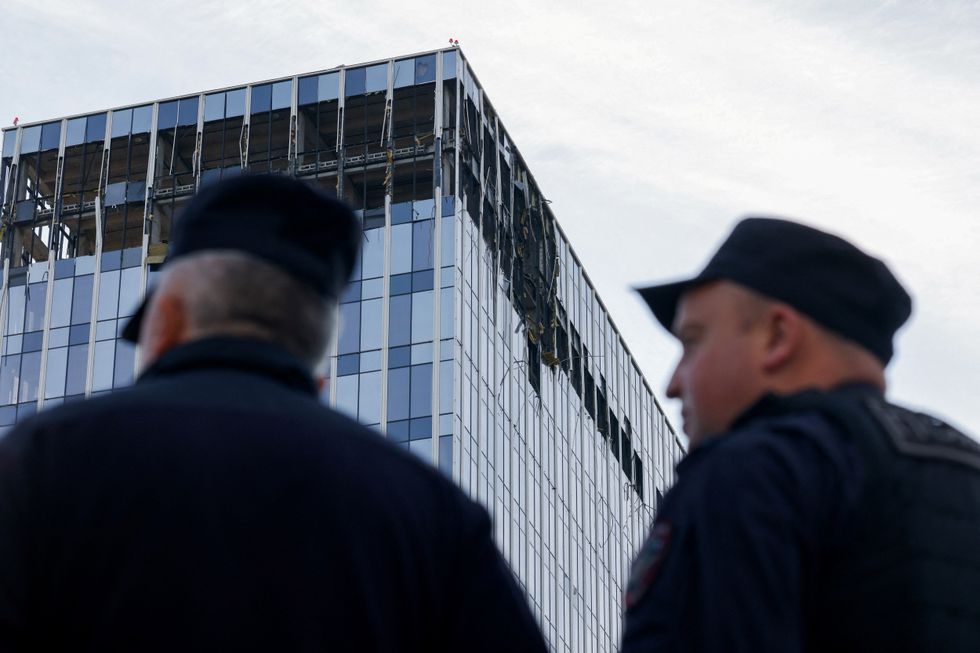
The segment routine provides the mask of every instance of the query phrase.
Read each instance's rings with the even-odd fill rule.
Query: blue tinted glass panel
[[[394,275],[410,272],[412,268],[412,256],[413,224],[401,224],[392,226],[391,231],[390,255],[391,259],[390,274]]]
[[[435,81],[436,69],[436,59],[435,54],[415,58],[415,84],[420,84]]]
[[[7,328],[5,333],[10,334],[17,334],[23,332],[25,305],[26,301],[25,294],[26,286],[15,286],[10,288],[8,295],[8,299]]]
[[[37,397],[40,372],[41,351],[21,355],[22,356],[20,379],[20,385],[18,401],[21,403],[35,401]]]
[[[272,92],[271,85],[267,84],[263,85],[252,87],[251,104],[250,111],[253,114],[269,111],[271,108]]]
[[[92,390],[97,391],[111,389],[112,385],[114,368],[115,340],[105,340],[107,341],[96,342],[95,348]]]
[[[387,86],[388,64],[381,64],[369,67],[365,71],[365,92],[387,91]]]
[[[71,317],[71,323],[75,325],[89,322],[91,318],[93,279],[93,275],[86,275],[74,278],[74,286],[73,299]]]
[[[357,413],[358,395],[358,388],[359,376],[347,376],[336,379],[336,409],[356,417]]]
[[[2,158],[13,157],[16,135],[16,130],[11,130],[3,132]]]
[[[421,200],[418,200],[413,203],[413,220],[422,220],[433,219],[435,216],[435,201],[432,199],[425,199]]]
[[[454,296],[455,298],[454,288],[441,288],[440,319],[440,332],[442,337],[445,338],[454,334]]]
[[[410,294],[391,297],[389,301],[389,348],[411,344],[412,306],[412,298]]]
[[[171,101],[159,105],[158,116],[158,122],[157,126],[158,130],[162,130],[171,129],[175,127],[177,123],[178,111],[178,101]]]
[[[132,122],[132,109],[124,109],[126,110],[113,111],[112,115],[111,136],[114,138],[129,135]]]
[[[389,418],[386,429],[386,438],[394,442],[407,442],[409,438],[409,421],[407,420],[393,421]]]
[[[107,116],[104,114],[89,115],[86,120],[86,142],[96,142],[104,140],[106,127]]]
[[[410,370],[406,367],[389,370],[388,381],[387,416],[388,421],[407,420],[409,416],[410,384]]]
[[[333,72],[319,76],[318,87],[318,100],[322,102],[324,101],[335,100],[339,98],[339,72]]]
[[[413,294],[412,315],[412,343],[419,342],[428,341],[432,339],[432,322],[433,300],[433,291],[426,291]]]
[[[431,412],[432,390],[432,364],[425,364],[411,367],[410,414],[411,418],[430,416]]]
[[[55,280],[51,311],[51,328],[67,327],[70,323],[72,293],[73,285],[73,279],[69,278]]]
[[[107,320],[117,317],[119,293],[119,285],[120,273],[118,269],[108,272],[104,272],[101,277],[99,291],[99,302],[97,312],[97,320]]]
[[[299,107],[311,104],[315,104],[318,100],[318,77],[312,77],[300,78],[298,81],[298,97],[297,101]]]
[[[434,268],[433,246],[434,220],[428,220],[421,222],[413,223],[412,253],[412,270],[418,270]]]
[[[361,282],[357,281],[351,281],[345,288],[341,296],[340,301],[341,304],[359,300],[361,295]]]
[[[431,437],[432,423],[431,417],[425,417],[421,418],[411,419],[409,436],[412,440]]]
[[[388,364],[390,369],[402,367],[408,367],[411,363],[411,348],[406,346],[407,347],[393,347],[389,349],[389,357]]]
[[[411,273],[394,275],[390,279],[390,286],[389,291],[392,296],[409,293],[412,292],[412,277]]]
[[[85,139],[85,130],[86,118],[77,118],[68,121],[66,141],[66,145],[69,146],[77,145],[83,143]]]
[[[348,69],[346,73],[345,92],[347,96],[363,94],[365,91],[366,75],[364,67],[363,68]]]
[[[452,478],[452,458],[453,450],[452,437],[451,436],[443,436],[439,438],[439,462],[438,467],[447,477]]]
[[[114,379],[113,383],[114,387],[121,387],[129,385],[133,382],[136,349],[135,345],[122,339],[115,340],[116,345],[116,349],[114,371]]]
[[[139,304],[141,269],[137,267],[131,267],[122,271],[121,278],[119,296],[119,316],[124,317],[132,315]]]
[[[456,63],[457,55],[455,51],[443,52],[443,74],[442,76],[444,80],[456,78]]]
[[[213,93],[205,96],[204,115],[205,122],[222,119],[225,117],[225,93]]]
[[[453,404],[453,369],[454,365],[453,361],[444,361],[440,363],[440,377],[439,382],[440,388],[439,409],[440,413],[447,413],[452,412]]]
[[[380,348],[382,336],[382,299],[376,299],[362,302],[360,345],[361,351],[367,351]]]
[[[375,424],[380,422],[381,394],[381,372],[372,372],[360,375],[359,405],[358,414],[359,420],[366,424]]]
[[[66,379],[66,385],[65,394],[69,396],[84,393],[87,368],[87,356],[88,346],[87,343],[73,346],[69,348]]]
[[[413,221],[413,211],[412,202],[408,201],[391,205],[391,218],[392,224],[401,224]]]
[[[441,257],[442,265],[452,265],[455,260],[455,244],[454,231],[456,222],[454,217],[442,217],[441,230]]]
[[[132,134],[149,133],[151,128],[153,107],[150,105],[133,109],[132,126]]]
[[[291,106],[292,80],[278,82],[272,85],[272,109],[276,109],[287,108]]]
[[[19,388],[19,383],[21,355],[13,355],[11,356],[4,356],[0,362],[0,404],[5,405],[13,404],[17,402],[17,395]]]
[[[51,398],[64,396],[67,366],[68,350],[65,346],[61,348],[53,349],[48,351],[45,385],[45,398]]]
[[[45,151],[58,149],[60,145],[61,125],[60,121],[56,122],[52,122],[42,125],[41,132],[41,150]]]
[[[393,75],[393,88],[400,88],[413,85],[415,82],[415,63],[413,59],[395,61]]]
[[[416,292],[434,289],[434,269],[428,269],[412,273],[412,288],[413,292]]]
[[[30,352],[39,351],[42,349],[43,337],[43,331],[34,331],[23,334],[22,341],[22,352]]]
[[[359,351],[360,327],[360,302],[340,305],[339,315],[338,354],[353,353]]]
[[[69,334],[69,345],[79,345],[88,343],[90,334],[90,323],[83,323],[85,324],[74,325],[70,327]]]
[[[337,363],[337,376],[343,376],[359,373],[360,369],[359,360],[360,356],[357,354],[346,355],[338,356]]]
[[[409,444],[409,450],[425,462],[431,464],[432,460],[431,445],[431,438],[412,440]]]
[[[47,282],[29,284],[26,296],[26,308],[25,315],[26,317],[24,331],[26,332],[37,331],[43,329]]]
[[[383,272],[384,254],[384,230],[383,228],[369,230],[364,232],[364,241],[361,253],[362,259],[362,273],[361,278],[366,279],[382,276]]]
[[[198,113],[199,97],[194,97],[179,99],[178,110],[178,117],[177,124],[180,126],[197,125]]]
[[[226,100],[225,117],[229,118],[234,117],[243,116],[245,112],[246,89],[242,88],[229,91],[226,94]]]
[[[41,126],[36,126],[23,129],[21,140],[21,147],[20,149],[21,155],[37,152],[40,146]]]

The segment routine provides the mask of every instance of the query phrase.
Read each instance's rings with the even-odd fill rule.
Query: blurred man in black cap
[[[980,445],[939,420],[886,402],[884,369],[892,355],[892,336],[911,314],[911,299],[884,264],[838,237],[783,219],[749,218],[740,222],[700,274],[692,279],[639,290],[659,321],[678,338],[684,350],[666,389],[669,397],[679,398],[691,451],[677,467],[678,475],[633,566],[626,596],[624,652],[683,651],[980,651]]]
[[[19,426],[0,442],[0,650],[149,651],[545,651],[545,645],[514,578],[492,543],[488,516],[436,471],[317,401],[316,368],[324,356],[331,314],[357,257],[361,228],[349,209],[302,182],[286,178],[254,176],[221,183],[198,193],[176,224],[162,278],[124,334],[140,343],[143,370],[136,385],[105,397],[54,408]]]

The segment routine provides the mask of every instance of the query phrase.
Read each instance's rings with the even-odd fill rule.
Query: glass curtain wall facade
[[[3,131],[0,161],[0,253],[3,263],[0,303],[0,428],[6,428],[42,408],[110,391],[133,382],[138,353],[117,335],[166,256],[171,227],[189,197],[202,186],[230,175],[267,171],[303,178],[350,202],[363,222],[364,252],[342,301],[323,398],[439,468],[491,511],[497,540],[525,589],[554,651],[613,651],[620,641],[621,601],[631,560],[672,477],[682,447],[500,120],[459,50],[448,49],[13,128]]]

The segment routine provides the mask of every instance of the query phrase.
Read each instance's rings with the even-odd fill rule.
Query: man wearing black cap
[[[143,370],[136,385],[96,399],[57,407],[21,424],[0,442],[0,650],[157,651],[545,651],[545,645],[514,578],[492,543],[488,515],[431,467],[317,402],[316,368],[324,355],[330,318],[357,256],[361,228],[349,209],[299,180],[255,175],[217,184],[200,192],[177,221],[159,284],[125,330],[126,338],[139,339]]]
[[[684,350],[666,389],[669,397],[679,398],[691,452],[677,466],[678,480],[660,507],[654,525],[633,566],[625,598],[624,652],[681,651],[980,651],[980,445],[939,420],[886,402],[884,369],[892,355],[892,336],[911,314],[911,299],[884,264],[841,238],[783,219],[749,218],[740,222],[700,274],[692,279],[639,290],[659,321],[678,338]]]

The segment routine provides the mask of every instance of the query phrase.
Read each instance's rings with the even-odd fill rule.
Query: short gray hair
[[[234,250],[211,250],[180,258],[165,267],[161,285],[179,296],[184,302],[190,330],[195,338],[222,335],[237,335],[277,342],[314,370],[323,362],[335,315],[336,301],[324,298],[312,288],[270,263],[256,257]]]

